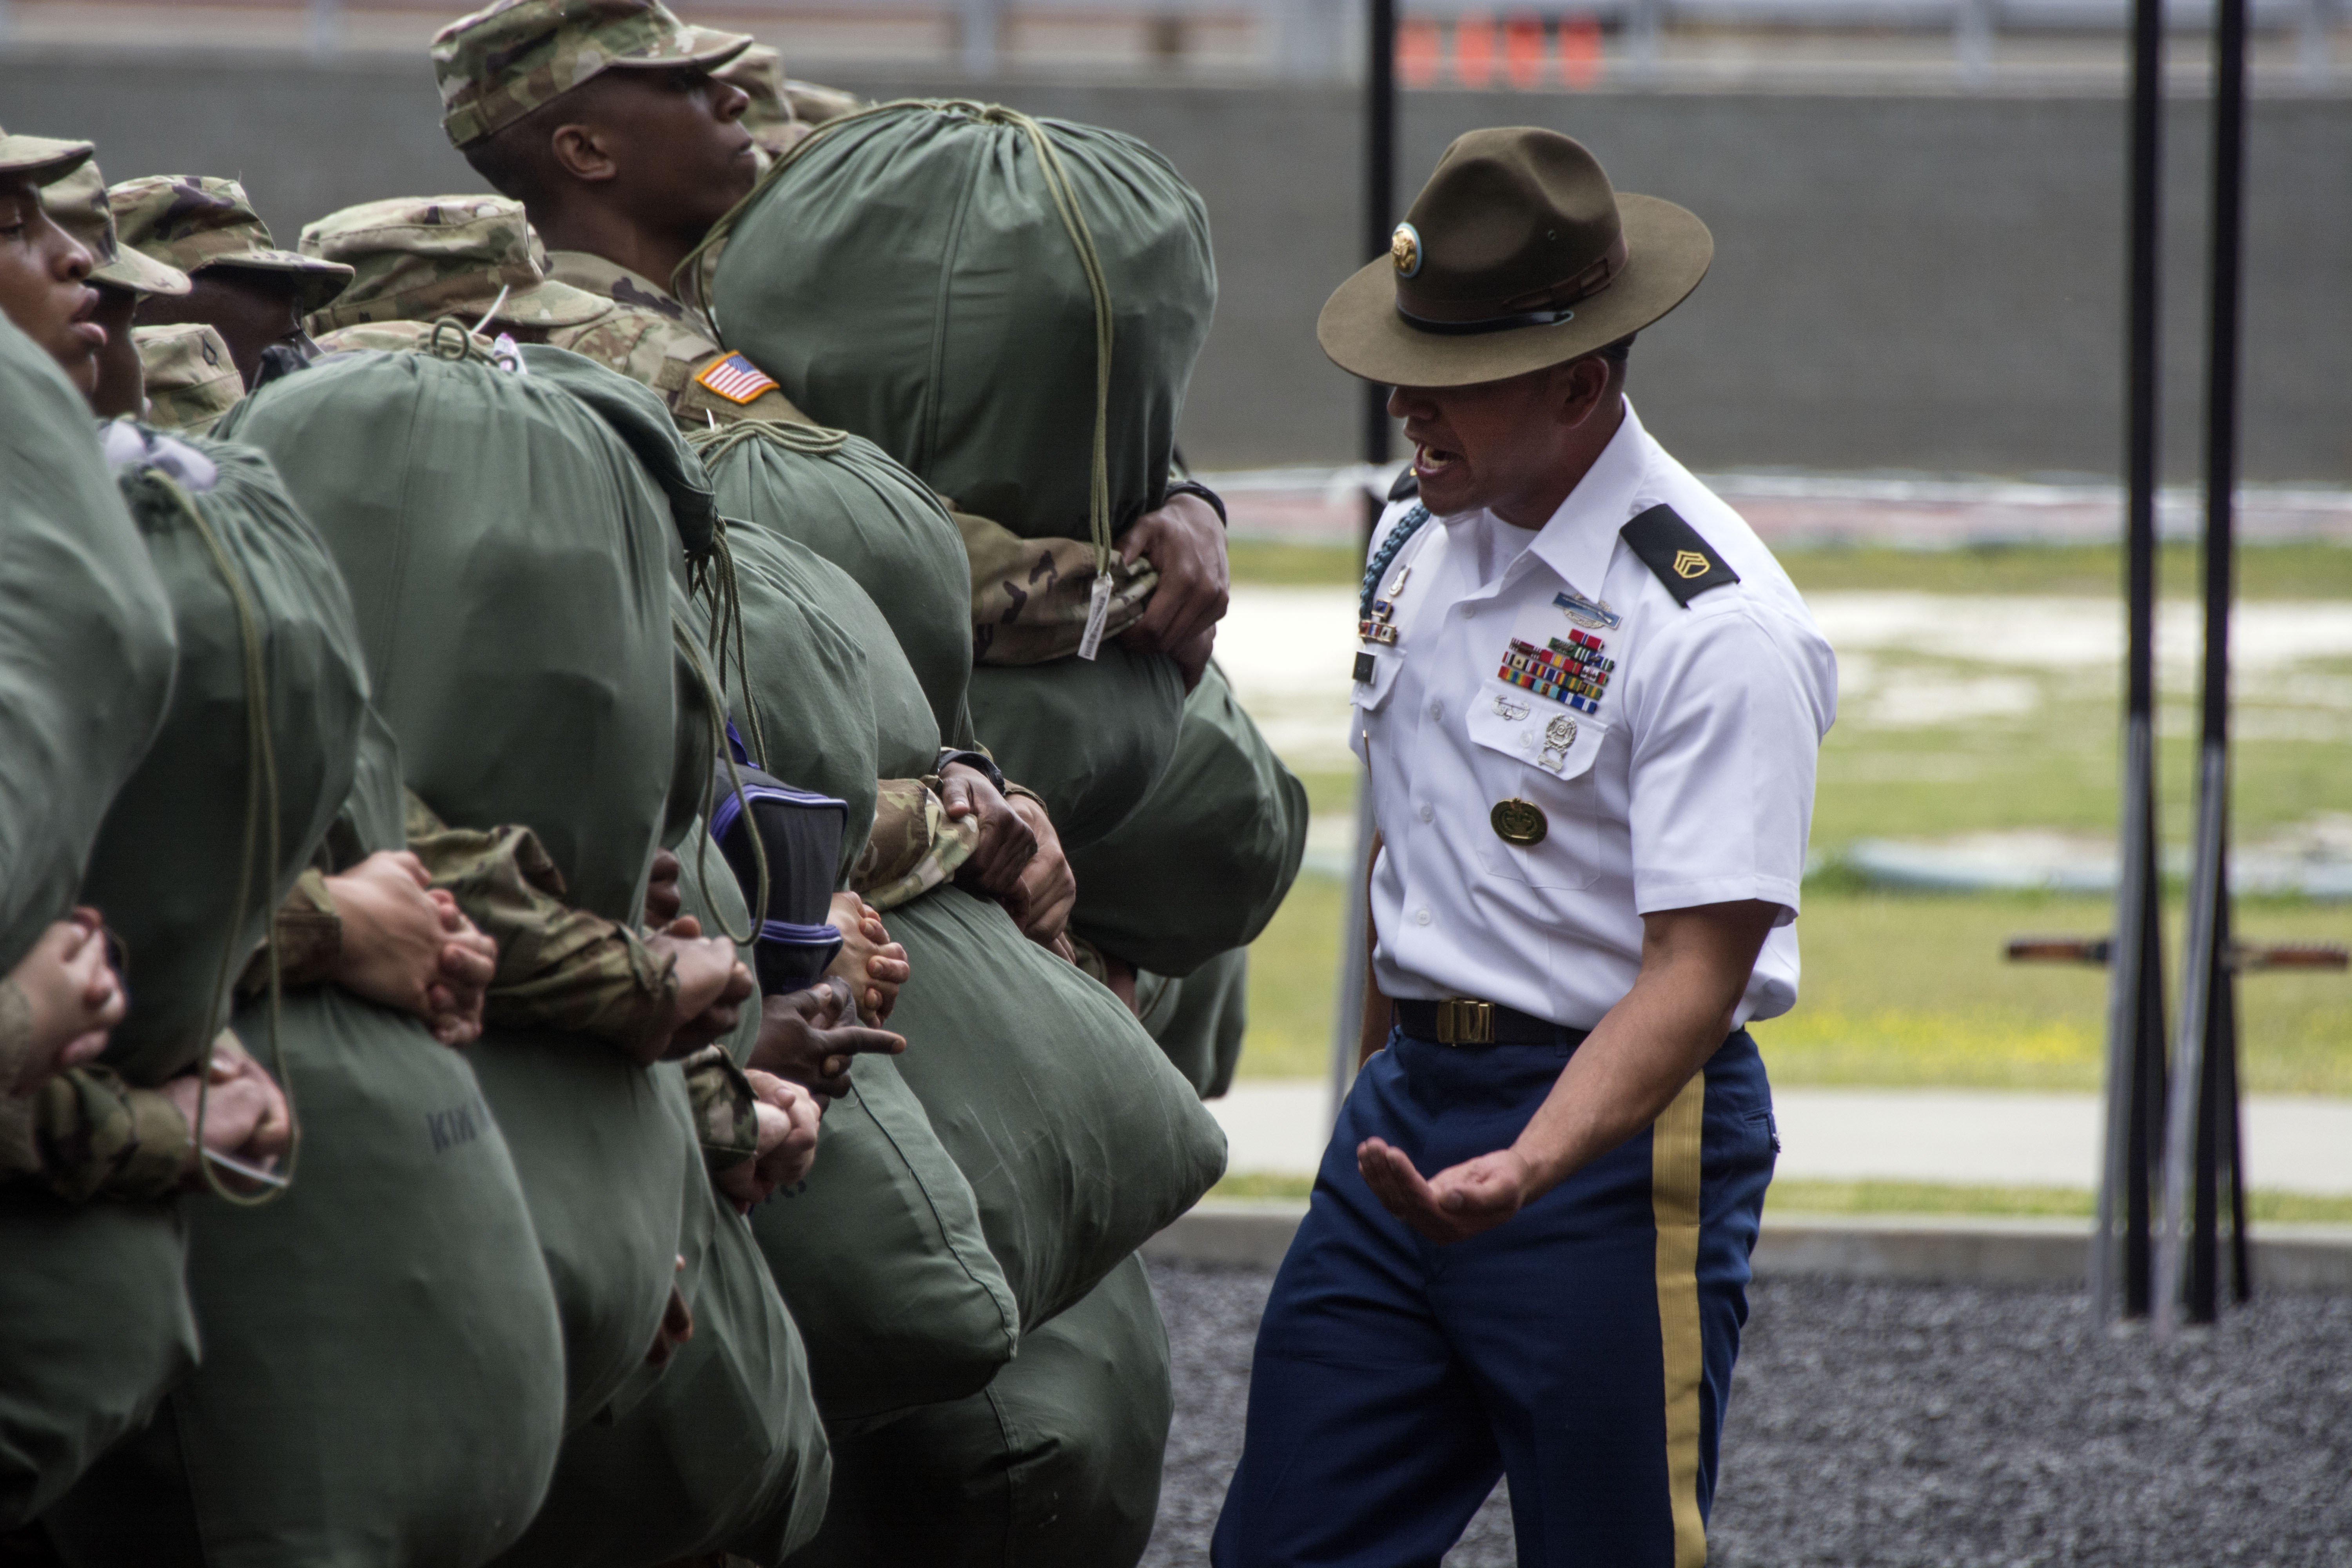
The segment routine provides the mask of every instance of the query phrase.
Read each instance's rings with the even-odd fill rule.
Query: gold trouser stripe
[[[1703,1352],[1696,1274],[1699,1240],[1701,1161],[1706,1076],[1695,1074],[1653,1126],[1653,1200],[1656,1238],[1655,1274],[1664,1367],[1664,1424],[1669,1492],[1674,1531],[1675,1568],[1704,1568],[1706,1559],[1705,1529],[1697,1500]]]

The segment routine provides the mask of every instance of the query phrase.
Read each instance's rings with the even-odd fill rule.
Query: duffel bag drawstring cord
[[[247,582],[201,510],[178,482],[151,468],[142,478],[162,488],[197,531],[228,595],[238,624],[242,647],[248,739],[247,806],[236,893],[205,1022],[208,1031],[218,1017],[237,966],[238,939],[255,893],[254,862],[257,838],[265,842],[272,878],[281,856],[278,783],[268,711],[269,692],[260,630]],[[199,1076],[198,1100],[192,1134],[205,1183],[215,1194],[239,1207],[262,1207],[290,1191],[300,1148],[300,1126],[284,1057],[281,1031],[282,974],[273,930],[265,942],[268,980],[268,1026],[271,1065],[287,1105],[290,1138],[280,1184],[248,1195],[226,1187],[205,1154],[203,1140],[212,1077],[213,1037],[208,1033]]]

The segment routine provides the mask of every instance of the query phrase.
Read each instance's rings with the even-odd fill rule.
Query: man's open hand
[[[1215,627],[1229,607],[1230,585],[1225,528],[1213,506],[1190,493],[1172,496],[1165,506],[1138,520],[1120,539],[1121,555],[1130,564],[1139,558],[1149,560],[1160,577],[1139,620],[1122,635],[1123,643],[1139,651],[1163,653],[1182,668],[1188,690],[1198,682],[1213,648]]]
[[[849,1092],[851,1062],[858,1053],[899,1055],[907,1047],[899,1035],[840,1022],[845,1016],[855,1017],[845,982],[829,979],[813,988],[763,999],[761,1030],[746,1068],[774,1075],[807,1089],[827,1102]]]
[[[1517,1213],[1524,1203],[1529,1172],[1522,1157],[1507,1148],[1442,1170],[1433,1179],[1424,1179],[1403,1152],[1376,1137],[1361,1142],[1357,1152],[1360,1172],[1382,1205],[1423,1237],[1443,1245],[1457,1242],[1500,1226]]]

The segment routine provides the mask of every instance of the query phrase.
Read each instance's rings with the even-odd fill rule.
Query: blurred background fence
[[[2121,0],[1610,0],[1571,12],[1438,4],[1404,6],[1402,177],[1409,193],[1454,134],[1482,123],[1545,123],[1586,139],[1622,187],[1671,196],[1703,215],[1719,243],[1714,277],[1636,353],[1633,395],[1671,447],[1704,468],[2056,477],[2113,475],[2118,452],[2124,145]],[[956,3],[686,0],[688,15],[778,44],[793,73],[876,95],[977,93],[1139,133],[1166,153],[1207,197],[1223,295],[1183,426],[1188,458],[1210,468],[1346,462],[1357,447],[1354,396],[1314,346],[1312,323],[1327,290],[1358,261],[1359,100],[1343,80],[1361,9],[1353,0],[960,0]],[[331,207],[374,196],[480,188],[440,135],[424,42],[453,8],[429,0],[337,4],[0,0],[0,123],[96,138],[110,173],[238,172],[283,237]],[[2263,0],[2252,132],[2244,472],[2252,482],[2352,483],[2352,345],[2343,284],[2352,272],[2352,30],[2343,0]],[[2173,45],[2166,322],[2170,363],[2192,364],[2199,332],[2205,177],[2203,8],[2181,4]],[[2168,377],[2168,474],[2195,471],[2197,386],[2187,374]]]

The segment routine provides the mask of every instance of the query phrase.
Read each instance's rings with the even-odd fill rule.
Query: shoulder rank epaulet
[[[1387,498],[1391,504],[1418,496],[1420,488],[1416,470],[1409,464],[1401,472],[1389,489]]]
[[[1712,588],[1739,582],[1740,578],[1695,530],[1669,506],[1661,503],[1646,510],[1621,528],[1621,537],[1652,571],[1680,605],[1686,607],[1693,598]]]

